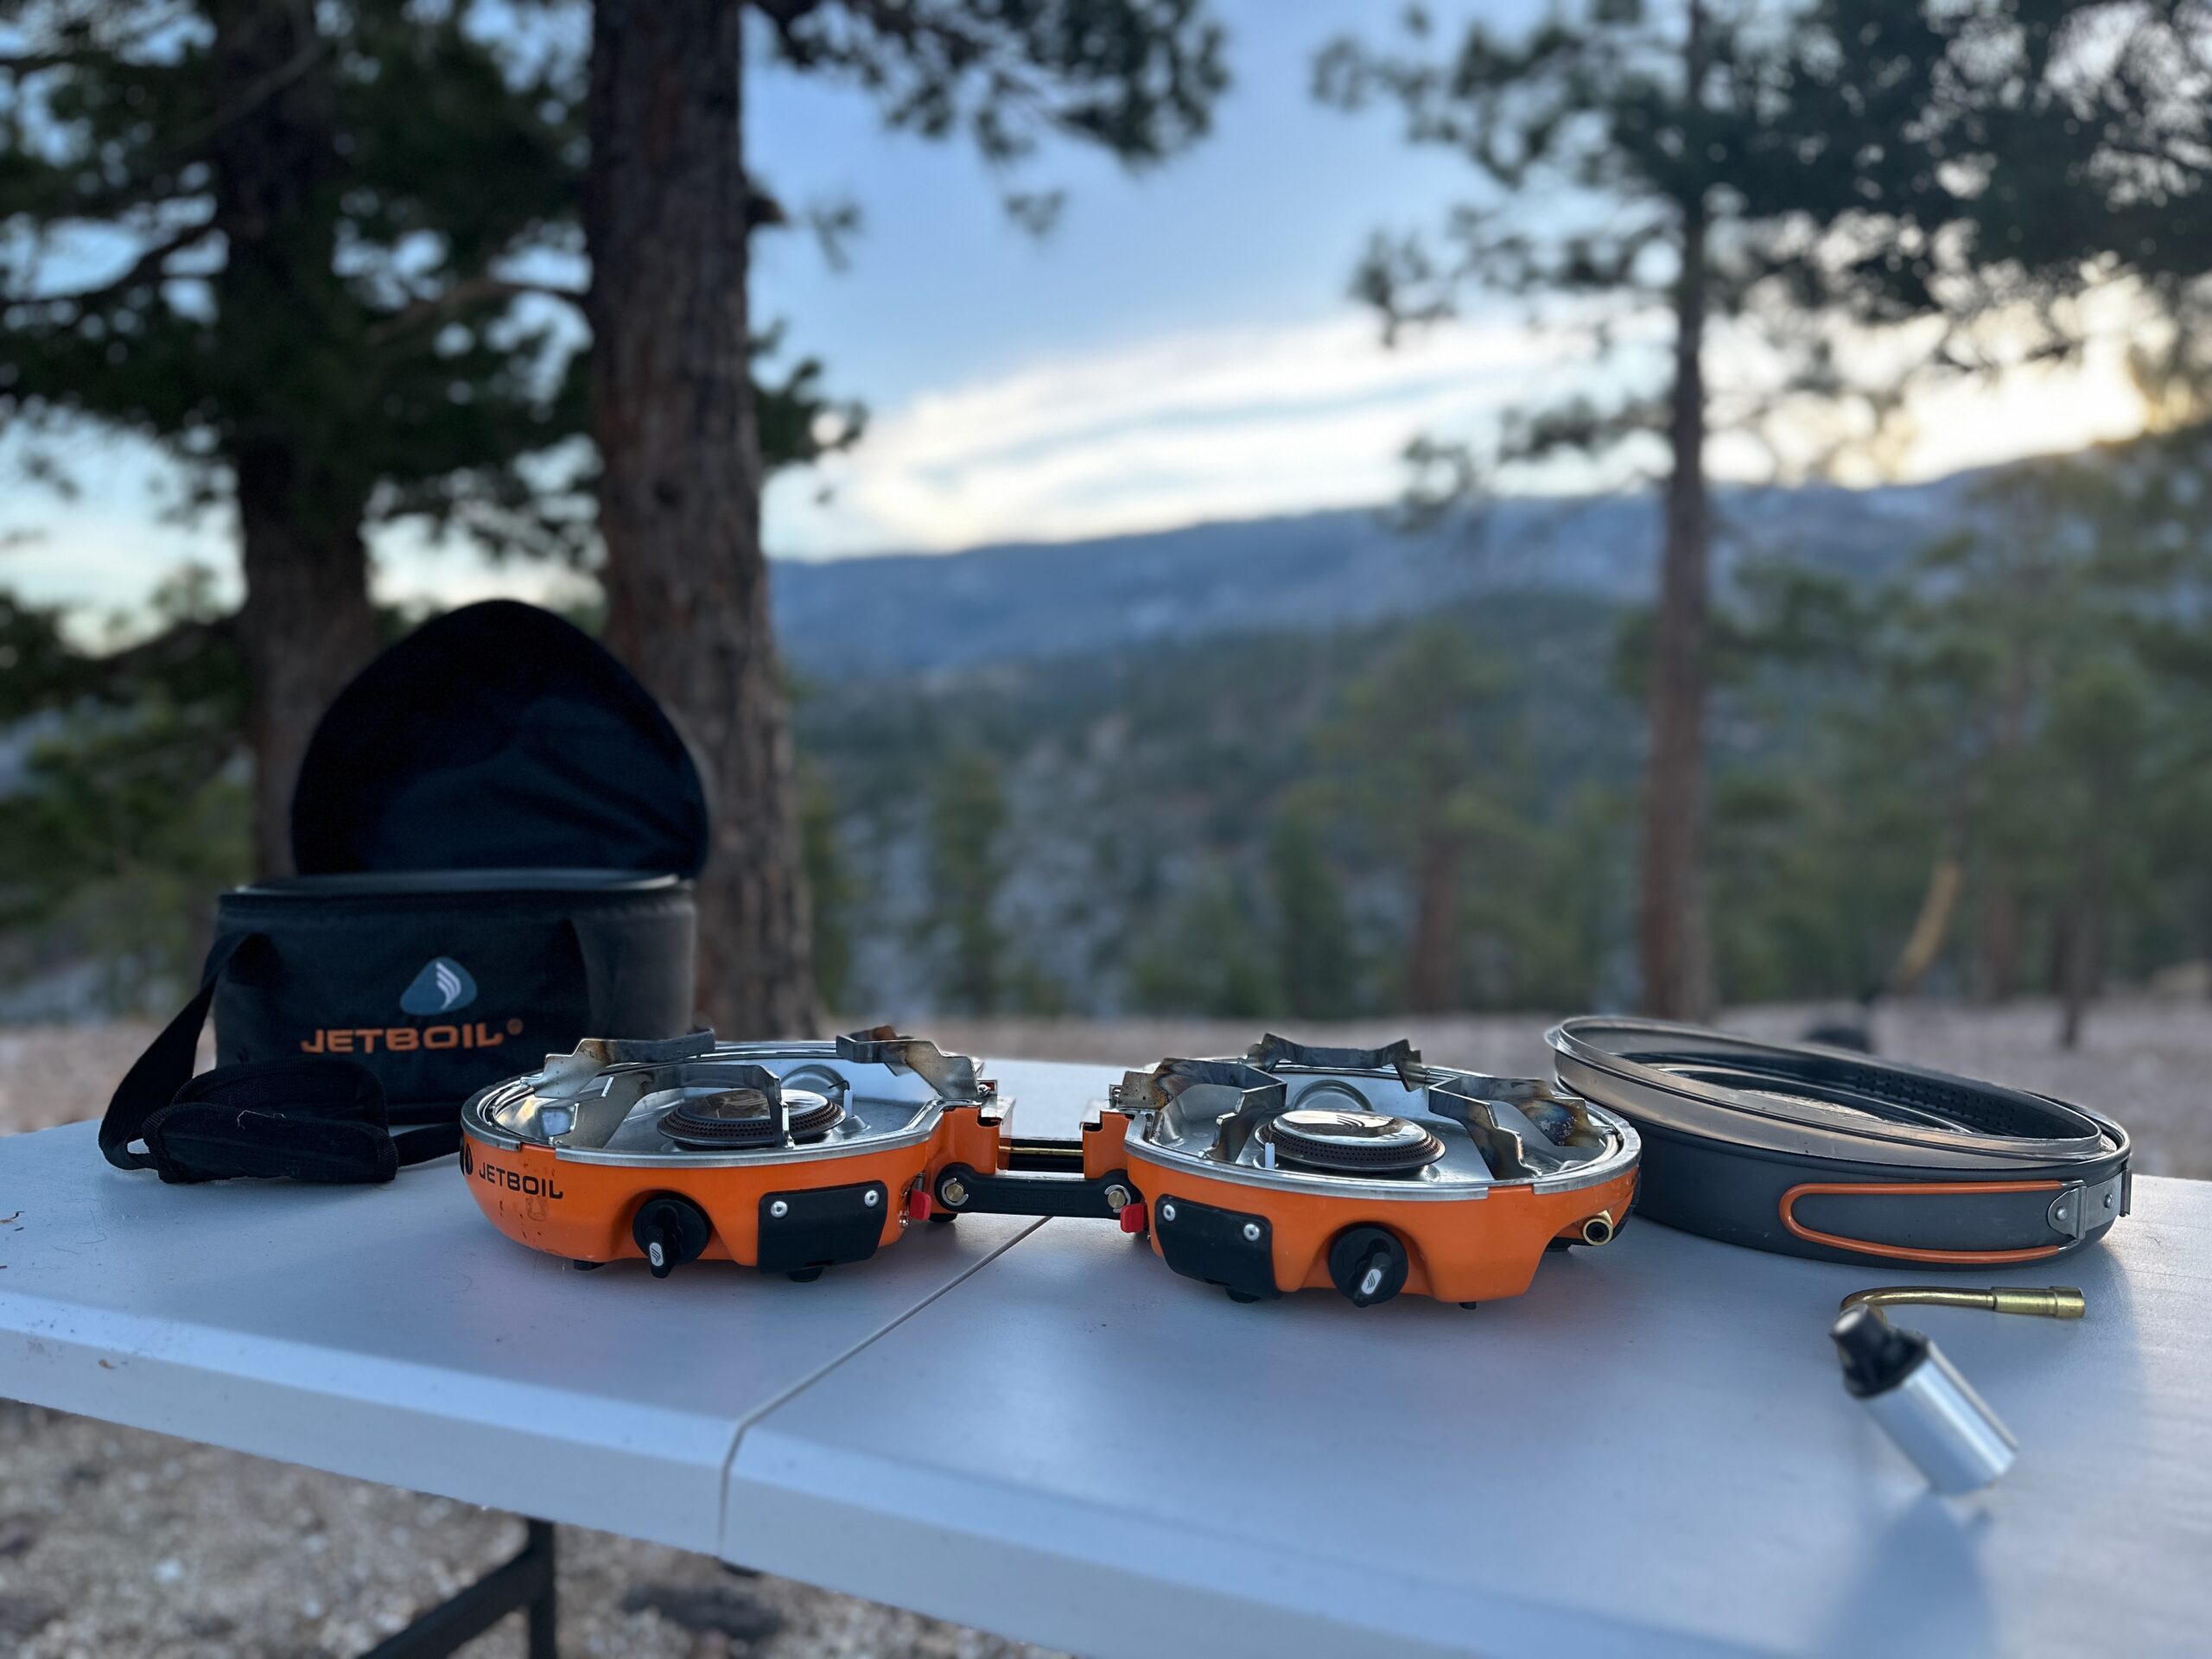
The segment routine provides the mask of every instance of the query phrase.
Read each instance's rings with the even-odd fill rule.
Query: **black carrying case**
[[[112,1160],[188,1080],[201,1020],[212,1006],[219,1068],[342,1059],[372,1074],[395,1124],[450,1124],[470,1093],[593,1035],[671,1038],[691,1027],[696,918],[690,886],[711,845],[706,791],[690,750],[646,690],[598,643],[557,615],[517,602],[491,601],[429,620],[375,660],[336,699],[315,732],[295,790],[291,830],[297,876],[248,886],[221,895],[202,988],[119,1088],[101,1138]]]

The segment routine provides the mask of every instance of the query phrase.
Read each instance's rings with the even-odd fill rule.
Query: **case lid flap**
[[[294,791],[291,830],[296,867],[301,874],[574,867],[696,875],[712,844],[706,792],[690,748],[646,689],[598,642],[555,613],[516,601],[493,601],[465,607],[426,622],[375,659],[336,698],[313,734]]]

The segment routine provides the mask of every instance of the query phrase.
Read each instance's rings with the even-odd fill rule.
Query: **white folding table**
[[[1548,1260],[1529,1295],[1471,1311],[1408,1299],[1361,1311],[1321,1292],[1249,1306],[1177,1275],[1108,1223],[965,1217],[808,1285],[702,1263],[658,1282],[632,1263],[585,1275],[510,1243],[483,1222],[450,1163],[404,1171],[393,1187],[321,1190],[245,1182],[180,1189],[106,1167],[85,1124],[1,1141],[0,1250],[0,1395],[359,1477],[675,1545],[1088,1655],[2204,1652],[2212,1607],[2212,1184],[2139,1179],[2134,1211],[2102,1246],[2014,1281],[2079,1283],[2091,1306],[2079,1325],[1929,1309],[1918,1318],[2022,1440],[2012,1473],[1974,1500],[1935,1498],[1843,1392],[1825,1329],[1846,1291],[1908,1277],[1760,1255],[1637,1224],[1610,1248]],[[1067,1135],[1115,1074],[1097,1067],[995,1065],[1026,1135]]]

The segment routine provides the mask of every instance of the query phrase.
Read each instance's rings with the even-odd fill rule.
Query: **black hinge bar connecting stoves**
[[[520,1610],[527,1613],[527,1659],[558,1659],[556,1635],[556,1537],[552,1523],[526,1518],[526,1541],[517,1554],[363,1656],[361,1659],[444,1659],[508,1614]]]

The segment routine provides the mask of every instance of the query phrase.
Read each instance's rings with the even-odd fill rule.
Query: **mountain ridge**
[[[1578,498],[1505,497],[1416,531],[1392,525],[1381,509],[1353,508],[1198,524],[1071,542],[998,543],[952,553],[897,553],[823,561],[775,560],[771,599],[785,659],[803,679],[830,673],[867,679],[957,672],[994,664],[1195,641],[1226,633],[1319,632],[1409,616],[1471,597],[1504,592],[1564,592],[1640,604],[1651,591],[1660,532],[1658,497],[1649,493]],[[1746,487],[1717,493],[1716,569],[1720,584],[1746,556],[1783,554],[1834,574],[1873,580],[1927,542],[1969,521],[1980,473],[1962,473],[1929,482],[1855,490],[1831,485]]]

